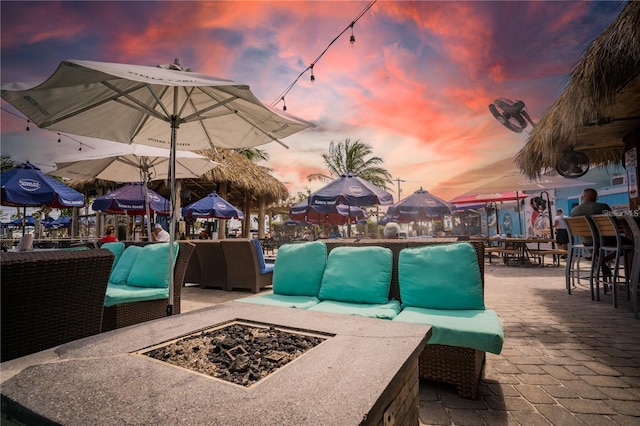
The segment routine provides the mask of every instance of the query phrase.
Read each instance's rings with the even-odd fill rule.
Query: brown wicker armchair
[[[432,344],[427,344],[420,356],[419,363],[419,379],[431,380],[455,385],[460,396],[473,399],[477,397],[478,382],[481,377],[485,360],[485,352],[471,348]],[[392,250],[393,256],[393,266],[390,291],[389,297],[400,301],[400,295],[397,270],[399,253],[403,248],[446,243],[440,242],[436,239],[418,240],[397,240],[382,239],[378,240],[362,240],[358,242],[346,240],[325,240],[329,253],[334,247],[345,246],[352,246],[375,245],[386,247]],[[468,241],[476,250],[483,285],[484,287],[484,247],[482,242],[474,241]]]
[[[103,308],[106,289],[114,257],[109,250],[63,250],[1,253],[1,358],[2,362],[46,349],[81,338],[100,333],[102,324]]]
[[[251,239],[242,238],[244,239],[226,239],[220,241],[226,263],[227,275],[227,285],[225,290],[231,290],[237,288],[242,288],[249,289],[254,293],[258,293],[261,289],[271,285],[272,281],[273,272],[261,274],[255,245]]]
[[[168,309],[169,299],[161,299],[159,300],[153,300],[120,304],[104,308],[102,331],[108,331],[164,317],[169,315]],[[174,301],[172,314],[180,314],[180,295],[189,261],[195,249],[194,244],[184,241],[177,242],[180,246],[174,270]],[[139,245],[154,244],[149,242],[125,242],[125,246],[132,245]]]
[[[227,285],[227,267],[222,247],[220,241],[216,240],[198,240],[193,242],[196,247],[196,255],[195,256],[198,260],[198,281],[189,281],[192,282],[198,282],[201,288],[217,288],[226,289]]]

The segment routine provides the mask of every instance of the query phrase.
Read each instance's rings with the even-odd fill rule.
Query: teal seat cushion
[[[383,304],[373,304],[351,303],[326,300],[307,309],[310,311],[326,312],[358,316],[374,318],[386,319],[390,320],[396,317],[400,313],[401,309],[399,301],[393,300]]]
[[[121,285],[109,284],[107,287],[104,306],[108,307],[120,304],[145,301],[168,299],[169,295],[169,291],[168,287],[164,288],[151,287],[151,288],[128,286],[129,285]]]
[[[145,245],[142,249],[131,270],[127,283],[130,286],[147,288],[152,287],[161,288],[169,286],[169,275],[170,271],[169,254],[169,243],[156,243]],[[173,261],[175,262],[179,248],[178,244],[174,242],[174,256]]]
[[[400,292],[403,307],[416,307],[432,309],[484,309],[484,300],[482,280],[476,252],[472,245],[468,243],[457,243],[426,246],[401,250],[398,262],[398,276]]]
[[[293,296],[277,294],[267,294],[261,296],[241,298],[242,299],[234,299],[238,302],[258,304],[273,306],[290,308],[307,309],[319,303],[320,301],[316,296]]]
[[[110,250],[114,255],[114,261],[112,267],[112,272],[125,249],[125,246],[123,242],[109,242],[107,243],[102,244],[101,248]]]
[[[278,249],[272,281],[273,293],[282,295],[318,297],[321,283],[327,260],[327,249],[324,241],[314,241],[297,244],[285,244]]]
[[[118,285],[126,285],[131,270],[143,248],[138,246],[129,246],[124,250],[115,266],[112,270],[110,275],[109,282],[110,283]]]
[[[393,321],[399,321],[432,325],[432,336],[427,343],[471,348],[496,354],[500,354],[503,344],[504,337],[501,323],[497,314],[494,310],[487,309],[481,310],[441,310],[410,307],[404,309]]]
[[[336,247],[329,254],[318,297],[322,300],[328,300],[353,303],[383,304],[388,302],[393,262],[391,249],[377,246],[367,246],[365,247]]]

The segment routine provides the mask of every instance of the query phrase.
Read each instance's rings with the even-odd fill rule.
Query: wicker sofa
[[[110,306],[104,306],[104,313],[103,318],[102,331],[108,331],[168,316],[168,315],[180,313],[180,296],[188,264],[195,249],[194,244],[184,241],[178,242],[179,248],[174,270],[174,300],[172,312],[169,312],[169,300],[166,298],[151,300],[135,301],[127,303],[121,303]],[[134,246],[145,246],[149,244],[159,244],[150,242],[125,242],[125,247]]]
[[[357,293],[354,297],[348,276],[336,277],[343,282],[344,291],[352,293],[348,298],[358,303],[330,300],[335,292],[323,294],[328,266],[323,275],[321,268],[322,253],[313,253],[310,257],[320,260],[311,262],[296,270],[296,266],[276,260],[276,268],[274,278],[274,294],[238,300],[247,303],[259,303],[355,315],[361,315],[388,319],[420,322],[422,313],[431,313],[435,311],[407,306],[408,300],[403,302],[398,268],[401,252],[405,249],[445,243],[437,240],[363,240],[359,241],[327,240],[326,247],[330,258],[332,251],[340,248],[341,256],[350,256],[342,247],[382,247],[391,252],[386,259],[376,258],[375,263],[390,262],[390,282],[387,297],[380,300],[379,293],[375,304],[359,302]],[[456,386],[459,394],[466,398],[476,399],[479,379],[482,373],[486,350],[499,353],[502,346],[502,329],[494,311],[484,309],[484,276],[483,245],[479,242],[464,243],[467,248],[467,264],[480,270],[470,275],[476,277],[475,295],[481,306],[481,312],[472,312],[470,308],[451,309],[441,312],[441,323],[423,321],[427,324],[436,324],[431,341],[455,341],[462,345],[437,344],[429,343],[420,356],[419,378],[449,383]],[[306,280],[302,277],[320,273],[319,294],[314,298],[312,290],[305,295],[297,294],[295,288],[296,280]],[[476,333],[476,317],[464,318],[469,313],[481,315],[486,313],[489,318],[489,332],[483,329],[480,335]],[[369,283],[374,286],[378,285],[375,276],[388,273],[372,262],[371,269],[377,269],[376,275],[366,277],[367,282],[359,287],[369,292]],[[358,254],[354,251],[353,260],[364,274],[368,273],[366,264],[357,258]],[[284,282],[294,291],[289,295],[279,295],[278,287]],[[462,325],[462,330],[455,329],[456,339],[451,340],[452,332],[448,325],[449,321]],[[420,287],[424,279],[422,273],[418,270],[416,281]],[[348,258],[341,268],[349,269]],[[282,274],[285,264],[287,270],[294,273]],[[480,341],[473,340],[478,335]],[[297,275],[292,280],[290,275]],[[470,243],[474,250],[468,248]]]
[[[53,251],[11,252],[1,254],[1,361],[6,361],[101,332],[103,313],[103,306],[107,284],[114,258],[113,254],[107,250],[51,250]]]

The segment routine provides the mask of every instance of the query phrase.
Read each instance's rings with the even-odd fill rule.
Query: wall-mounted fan
[[[590,163],[588,157],[583,153],[570,149],[572,150],[564,151],[561,157],[556,164],[556,170],[558,174],[566,178],[578,178],[586,174],[590,167]]]
[[[514,132],[521,133],[530,123],[533,128],[535,124],[531,119],[526,110],[526,107],[524,102],[520,100],[513,101],[505,98],[499,98],[489,105],[489,109],[496,119],[506,127]]]

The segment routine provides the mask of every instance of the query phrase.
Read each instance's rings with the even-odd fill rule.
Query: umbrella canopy
[[[342,204],[349,206],[359,206],[388,205],[393,204],[393,196],[386,191],[357,176],[357,175],[351,172],[347,172],[327,185],[316,191],[309,196],[309,204],[316,206],[335,206]]]
[[[94,178],[118,182],[139,182],[144,181],[145,177],[150,180],[168,179],[169,173],[170,149],[160,148],[136,144],[132,145],[121,145],[104,150],[97,148],[98,152],[93,152],[89,155],[77,156],[56,161],[56,169],[48,174],[73,179],[86,180]],[[188,151],[176,151],[176,179],[197,178],[219,165],[207,157]]]
[[[1,173],[1,187],[2,205],[21,207],[35,207],[45,205],[56,208],[73,207],[81,207],[85,205],[84,195],[70,188],[52,177],[43,174],[39,168],[27,162],[22,165]]]
[[[0,95],[40,127],[75,134],[100,138],[129,144],[134,143],[170,148],[170,179],[171,209],[169,259],[173,259],[176,219],[175,152],[178,148],[189,151],[219,147],[237,148],[256,146],[274,141],[284,144],[279,140],[314,125],[264,105],[251,93],[248,86],[231,81],[191,72],[175,64],[164,67],[149,67],[136,65],[73,60],[62,62],[51,77],[40,85],[13,83],[3,86]],[[170,277],[168,314],[172,313],[174,294],[174,262],[170,261]]]
[[[420,188],[411,195],[390,207],[387,214],[391,216],[392,221],[401,223],[418,222],[434,218],[443,217],[447,215],[452,215],[452,210],[456,207]]]
[[[215,192],[213,192],[204,198],[193,203],[183,208],[182,213],[183,217],[231,219],[231,218],[242,219],[244,216],[243,212],[232,205],[222,198]]]
[[[299,226],[304,227],[309,226],[312,224],[311,223],[304,221],[299,221],[290,219],[282,223],[285,226]]]
[[[92,210],[115,214],[141,215],[146,214],[145,197],[145,188],[149,202],[149,207],[152,212],[163,214],[169,214],[170,210],[170,202],[151,189],[147,188],[141,183],[133,183],[117,189],[95,199],[92,205]]]
[[[17,227],[26,226],[34,227],[36,224],[36,220],[33,216],[29,215],[21,218],[17,218],[9,222],[8,225]]]
[[[67,215],[62,215],[56,219],[48,224],[47,227],[62,228],[67,228],[71,226],[72,222],[72,218]]]
[[[518,170],[513,170],[508,173],[470,191],[466,194],[483,194],[507,191],[514,191],[518,192],[525,191],[542,191],[559,188],[567,188],[579,186],[587,187],[596,183],[575,179],[570,179],[557,175],[542,175],[531,179]],[[490,200],[493,201],[504,201],[502,200]]]
[[[309,201],[306,200],[291,206],[289,214],[290,219],[297,221],[306,221],[313,224],[324,224],[343,225],[350,221],[356,221],[366,219],[366,214],[362,208],[347,206],[343,204],[335,205],[308,205]]]

